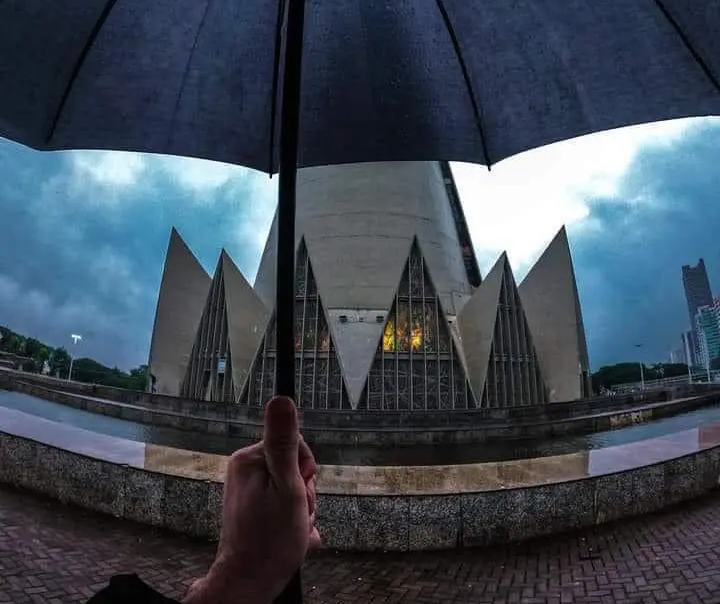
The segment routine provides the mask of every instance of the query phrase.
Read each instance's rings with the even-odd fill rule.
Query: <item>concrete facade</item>
[[[149,354],[149,371],[154,384],[148,384],[157,393],[179,396],[180,386],[185,374],[200,320],[212,281],[174,227],[171,232],[159,294]]]
[[[484,282],[481,277],[448,163],[436,162],[396,162],[301,169],[298,176],[296,290],[296,359],[298,406],[309,409],[420,411],[537,406],[552,400],[573,400],[589,392],[580,385],[578,366],[587,370],[587,350],[566,234],[562,230],[518,290],[507,259],[504,254]],[[235,340],[218,349],[214,365],[222,358],[232,371],[232,386],[216,377],[200,378],[197,365],[184,391],[185,397],[239,402],[244,405],[259,407],[274,390],[274,323],[271,318],[274,301],[276,226],[273,222],[253,290],[223,253],[195,345],[223,342],[233,333]],[[229,304],[228,273],[238,282],[236,301]]]
[[[389,310],[414,237],[419,241],[443,304],[449,314],[456,314],[472,293],[461,249],[458,228],[450,205],[443,174],[438,162],[394,162],[321,167],[301,170],[298,175],[297,204],[297,245],[304,236],[313,264],[316,278],[328,310],[359,308],[382,312]],[[255,286],[266,305],[273,306],[276,240],[274,223],[261,261]]]
[[[587,347],[574,270],[566,231],[563,226],[519,286],[519,292],[538,354],[540,365],[548,390],[549,402],[571,400],[590,396],[590,377]]]
[[[547,393],[532,337],[507,256],[504,252],[459,316],[459,328],[476,399],[482,407],[498,407],[502,408],[540,405],[547,402]]]

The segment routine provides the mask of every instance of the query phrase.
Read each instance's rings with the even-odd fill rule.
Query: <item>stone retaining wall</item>
[[[569,530],[648,512],[700,495],[716,487],[720,473],[720,447],[716,446],[668,461],[617,473],[599,475],[579,480],[512,489],[439,495],[319,495],[318,522],[327,548],[358,551],[391,550],[398,551],[425,550],[496,544]],[[33,440],[0,432],[0,481],[37,491],[94,510],[199,537],[214,539],[218,537],[222,486],[219,482],[198,480],[121,465],[56,448]]]
[[[637,408],[611,411],[599,414],[538,422],[523,420],[508,424],[486,420],[480,425],[464,427],[437,426],[430,428],[387,428],[369,429],[355,426],[352,415],[349,416],[345,428],[323,428],[308,424],[306,414],[303,420],[303,432],[310,444],[347,446],[352,445],[387,447],[414,445],[480,443],[522,438],[545,438],[576,434],[584,434],[615,429],[702,408],[720,400],[720,395],[711,394],[703,397],[655,404]],[[23,383],[17,380],[6,384],[16,391],[94,413],[146,424],[196,432],[229,436],[254,440],[262,438],[262,417],[242,420],[218,417],[217,412],[208,413],[193,400],[191,408],[183,407],[183,399],[177,399],[176,409],[152,409],[137,404],[113,402],[47,388],[36,384]],[[217,403],[203,403],[209,406]],[[224,405],[226,411],[231,407]]]
[[[635,406],[707,393],[708,387],[701,385],[685,386],[650,392],[645,395],[625,395],[614,398],[599,397],[577,401],[553,403],[538,407],[522,407],[507,409],[480,409],[449,411],[414,411],[410,413],[402,411],[371,411],[299,410],[304,426],[322,429],[341,429],[351,426],[353,430],[365,429],[374,431],[384,429],[473,428],[490,423],[507,424],[525,421],[531,423],[548,422],[630,408]],[[216,420],[246,422],[261,421],[262,409],[220,402],[190,400],[169,396],[76,382],[70,382],[36,374],[0,370],[0,388],[13,389],[15,382],[20,381],[72,393],[187,415],[200,416]]]

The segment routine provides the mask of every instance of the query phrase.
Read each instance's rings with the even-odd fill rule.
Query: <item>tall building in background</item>
[[[698,338],[698,346],[699,354],[698,363],[707,366],[714,360],[720,358],[720,298],[716,298],[712,305],[700,307],[696,314],[695,321],[696,331]]]
[[[681,335],[682,350],[683,350],[685,358],[685,363],[691,366],[696,364],[695,362],[693,350],[694,342],[693,334],[695,329],[684,331]]]
[[[686,355],[683,348],[678,348],[680,349],[671,350],[668,355],[668,362],[671,364],[687,364]]]
[[[713,305],[712,294],[706,269],[704,259],[700,258],[697,266],[684,265],[682,268],[682,274],[683,284],[689,315],[689,322],[691,333],[690,351],[692,364],[698,364],[700,359],[700,336],[697,330],[696,319],[697,312],[700,307]]]
[[[578,399],[589,394],[589,365],[581,312],[566,232],[562,228],[522,283],[517,285],[505,253],[483,280],[449,165],[443,162],[392,162],[310,168],[299,171],[297,189],[295,323],[297,404],[302,408],[417,412],[441,409],[501,408],[538,405],[551,401]],[[150,368],[157,392],[196,399],[228,401],[257,408],[274,393],[275,373],[274,304],[277,228],[273,222],[254,286],[250,285],[223,251],[213,277],[197,274],[198,264],[173,230],[157,312],[173,314],[156,319]],[[173,332],[172,321],[183,318],[186,324]],[[186,283],[177,277],[187,271],[194,278]]]

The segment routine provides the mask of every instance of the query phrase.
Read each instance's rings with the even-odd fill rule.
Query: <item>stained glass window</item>
[[[236,397],[236,386],[233,381],[231,372],[226,369],[232,365],[228,335],[227,313],[223,266],[222,259],[218,264],[206,303],[204,308],[186,372],[180,388],[180,395],[185,398],[203,400],[234,401]]]
[[[503,276],[491,350],[485,386],[481,402],[482,407],[500,408],[535,405],[547,403],[547,396],[536,354],[515,282],[507,264]]]
[[[400,282],[395,302],[387,318],[380,344],[359,402],[359,408],[416,411],[435,409],[467,408],[474,405],[456,349],[452,343],[447,322],[420,251],[415,242]]]
[[[350,409],[349,400],[321,301],[318,296],[316,283],[304,240],[299,247],[296,271],[295,332],[297,405],[302,408],[321,409]],[[260,406],[274,394],[275,351],[275,323],[273,318],[270,322],[263,344],[254,365],[245,394],[241,399],[242,404]]]

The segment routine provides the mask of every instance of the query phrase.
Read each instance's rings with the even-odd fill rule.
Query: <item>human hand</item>
[[[266,405],[263,441],[235,452],[230,458],[227,466],[223,499],[222,528],[215,560],[207,575],[193,584],[184,600],[188,604],[270,604],[281,592],[303,563],[308,550],[320,545],[320,536],[315,526],[317,468],[313,455],[299,433],[297,412],[294,403],[286,397],[276,397]]]

